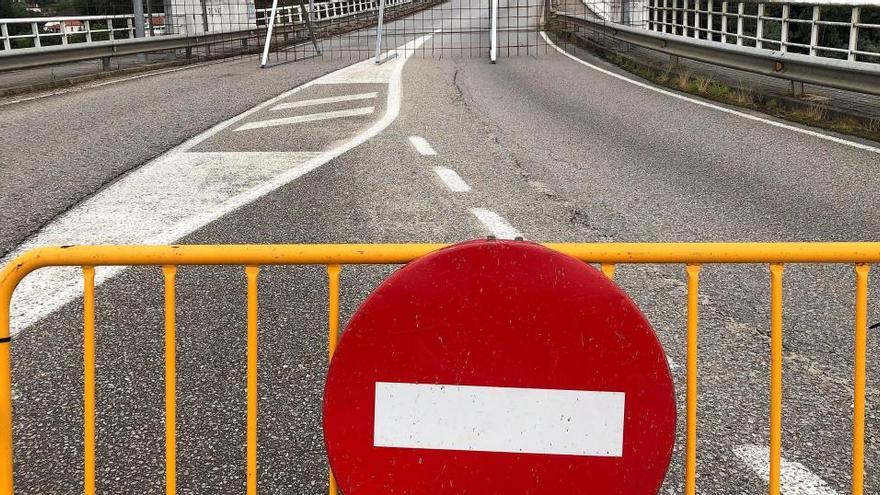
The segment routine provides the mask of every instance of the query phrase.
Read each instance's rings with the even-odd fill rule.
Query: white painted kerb
[[[374,446],[424,449],[614,457],[622,457],[625,392],[588,391],[376,382],[375,394]]]

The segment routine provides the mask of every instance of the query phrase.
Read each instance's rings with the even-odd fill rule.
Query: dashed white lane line
[[[565,51],[550,40],[543,30],[540,34],[546,43],[558,52],[577,63],[617,79],[664,95],[746,119],[759,122],[798,133],[803,134],[870,152],[880,154],[880,148],[845,139],[776,121],[724,107],[705,101],[692,98],[645,83],[630,78],[587,62]]]
[[[501,216],[494,212],[484,208],[472,208],[471,212],[489,231],[493,235],[500,239],[512,239],[523,236],[516,228],[511,225]]]
[[[798,462],[791,461],[781,458],[781,465],[780,482],[781,493],[785,495],[840,495],[837,491],[833,490],[827,483]],[[769,448],[764,446],[750,445],[745,445],[734,449],[734,454],[766,482],[769,482]]]
[[[375,107],[362,107],[356,109],[325,112],[318,113],[299,116],[251,122],[238,127],[235,131],[240,131],[252,129],[263,128],[318,121],[350,117],[369,115],[374,112]]]
[[[429,38],[430,34],[411,41],[399,49],[400,57],[380,66],[369,60],[339,70],[286,92],[211,128],[134,171],[56,219],[2,260],[1,264],[8,263],[27,250],[48,245],[81,244],[169,244],[297,179],[375,137],[390,125],[399,115],[402,95],[402,70],[408,57]],[[385,114],[369,127],[328,149],[313,153],[192,153],[190,149],[256,113],[267,109],[313,85],[383,83],[388,84]],[[82,294],[81,269],[60,267],[41,269],[28,275],[19,285],[13,296],[10,318],[13,335]],[[96,284],[101,284],[125,268],[113,266],[96,269]]]
[[[319,98],[283,103],[276,106],[270,110],[275,111],[325,104],[372,99],[376,98],[378,93],[376,92],[372,92],[366,93]]]
[[[453,192],[467,192],[471,190],[470,186],[458,175],[458,173],[451,169],[443,167],[434,167],[435,172],[449,189]]]
[[[427,141],[427,140],[420,136],[410,136],[409,140],[419,153],[424,156],[433,156],[437,154],[433,148]]]

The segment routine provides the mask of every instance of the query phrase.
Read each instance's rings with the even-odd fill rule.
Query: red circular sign
[[[328,372],[324,398],[324,432],[329,461],[342,492],[347,495],[524,493],[528,494],[589,493],[638,495],[658,492],[668,468],[675,436],[675,405],[673,384],[663,349],[644,316],[620,289],[587,263],[526,241],[470,241],[433,253],[407,265],[385,280],[358,309],[343,335]]]

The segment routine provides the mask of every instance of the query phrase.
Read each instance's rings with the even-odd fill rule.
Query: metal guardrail
[[[588,29],[614,39],[667,54],[720,66],[798,82],[880,96],[880,64],[841,60],[728,44],[676,35],[655,32],[640,28],[608,23],[600,18],[557,11],[553,15],[560,21]]]
[[[50,65],[100,59],[169,50],[185,49],[233,41],[261,40],[265,36],[266,26],[260,24],[266,21],[267,9],[257,10],[256,27],[247,29],[222,31],[195,35],[189,34],[170,34],[140,38],[112,39],[104,41],[94,41],[0,51],[0,72]],[[355,0],[338,2],[322,2],[314,3],[314,20],[319,22],[351,17],[378,10],[378,0]],[[279,9],[279,24],[291,25],[303,22],[304,14],[298,5]],[[388,0],[387,5],[393,7],[409,3],[413,0]],[[108,17],[132,18],[134,16],[98,16],[99,20]],[[0,28],[4,27],[9,19],[0,19]],[[69,36],[82,33],[68,33]],[[33,18],[27,21],[35,22]],[[39,34],[44,37],[49,35]]]
[[[10,318],[10,303],[16,287],[27,274],[44,266],[82,266],[84,285],[83,317],[84,353],[84,492],[94,493],[96,473],[95,403],[95,267],[111,265],[161,267],[164,277],[165,305],[165,447],[166,483],[168,493],[174,493],[176,478],[176,369],[175,278],[179,265],[242,265],[247,282],[247,493],[257,493],[258,277],[262,265],[326,265],[328,285],[328,350],[332,359],[339,335],[340,270],[347,264],[404,264],[445,246],[438,244],[377,244],[373,245],[220,245],[148,246],[86,246],[41,248],[26,253],[0,270],[0,494],[13,494],[13,417]],[[852,493],[863,494],[865,455],[867,323],[867,299],[870,264],[880,263],[880,243],[602,243],[594,244],[544,244],[549,248],[590,263],[597,263],[605,275],[612,279],[619,264],[684,264],[687,283],[685,475],[687,495],[696,495],[698,384],[698,337],[699,283],[702,265],[718,263],[761,263],[769,266],[770,306],[769,482],[771,494],[780,494],[781,470],[783,372],[783,275],[785,263],[832,263],[853,265],[855,291],[852,462]],[[329,478],[330,495],[338,494],[331,472]]]

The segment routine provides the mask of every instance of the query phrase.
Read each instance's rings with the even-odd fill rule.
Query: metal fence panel
[[[12,262],[0,273],[0,456],[0,494],[13,493],[13,429],[10,321],[10,301],[17,285],[30,271],[49,266],[82,266],[84,285],[84,483],[86,494],[95,492],[95,267],[111,265],[161,266],[164,281],[165,371],[165,443],[166,489],[173,494],[175,487],[176,440],[175,335],[175,279],[179,265],[241,265],[247,282],[247,493],[257,493],[257,451],[258,279],[262,265],[323,265],[327,267],[328,293],[328,348],[331,358],[339,336],[339,274],[346,264],[404,264],[445,246],[434,244],[382,244],[378,245],[109,246],[35,249]],[[697,371],[700,274],[702,266],[715,263],[762,264],[769,266],[770,304],[770,408],[768,422],[770,442],[770,494],[779,494],[782,432],[782,356],[783,274],[785,265],[797,263],[848,264],[855,268],[855,324],[852,459],[852,493],[863,494],[866,391],[867,298],[869,265],[880,262],[880,243],[757,243],[627,244],[608,243],[602,244],[549,244],[545,246],[597,265],[611,279],[618,264],[677,264],[685,266],[687,323],[686,335],[687,361],[685,460],[686,494],[696,494],[698,378]],[[337,488],[331,472],[328,483],[331,495],[336,495]],[[28,463],[28,459],[17,459],[18,464]]]

